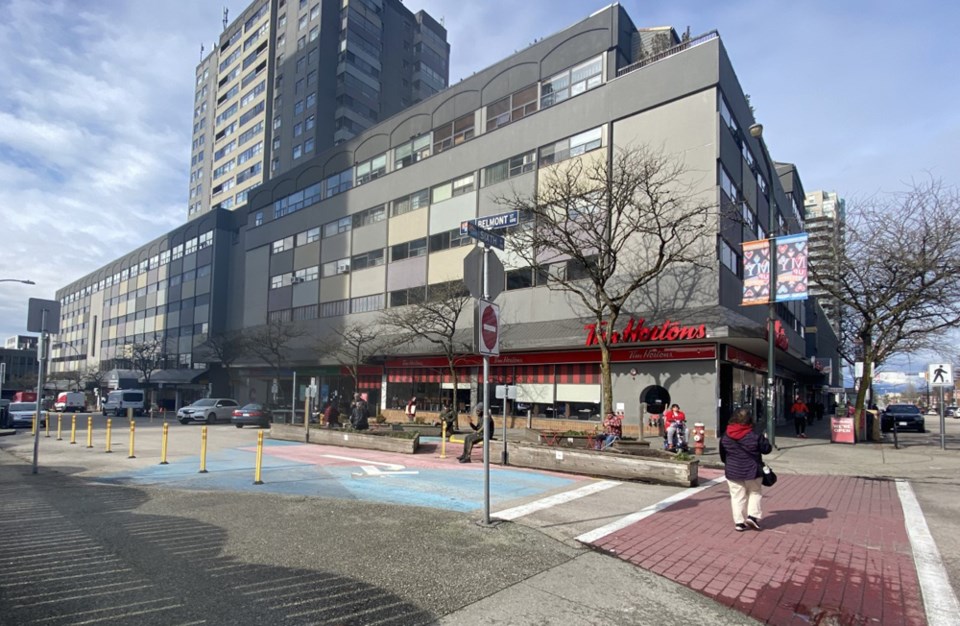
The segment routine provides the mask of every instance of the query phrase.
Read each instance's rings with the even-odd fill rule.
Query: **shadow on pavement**
[[[807,524],[817,519],[826,519],[829,513],[827,509],[820,507],[815,507],[804,509],[781,509],[770,513],[763,518],[763,529],[771,529],[786,525]]]

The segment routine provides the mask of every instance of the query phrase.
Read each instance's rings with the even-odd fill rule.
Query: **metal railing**
[[[621,76],[694,47],[720,37],[716,30],[715,30],[688,40],[668,49],[642,59],[636,62],[619,69],[617,72],[617,77]]]

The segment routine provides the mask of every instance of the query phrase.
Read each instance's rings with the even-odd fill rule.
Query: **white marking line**
[[[668,507],[668,506],[725,481],[724,476],[708,481],[698,487],[690,488],[675,494],[661,501],[611,523],[581,535],[575,538],[580,543],[592,543],[606,536],[624,528],[653,514]]]
[[[911,545],[925,608],[928,626],[956,626],[959,622],[957,617],[960,613],[960,604],[950,585],[948,577],[938,550],[930,532],[921,508],[909,483],[899,479],[896,484],[904,515],[905,526]]]
[[[622,483],[615,481],[598,481],[576,489],[557,494],[516,507],[492,514],[492,517],[503,520],[513,520],[523,516],[596,493],[600,492],[618,485]]]

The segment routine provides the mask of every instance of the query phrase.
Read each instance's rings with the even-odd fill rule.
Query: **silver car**
[[[14,402],[9,405],[8,410],[9,420],[12,427],[32,427],[33,418],[37,410],[37,402]],[[43,427],[45,423],[44,415],[42,410],[37,427]]]
[[[240,406],[236,400],[224,398],[204,398],[180,409],[177,413],[177,418],[181,424],[186,424],[192,421],[203,422],[207,424],[213,424],[219,421],[228,422],[232,416],[235,409]]]

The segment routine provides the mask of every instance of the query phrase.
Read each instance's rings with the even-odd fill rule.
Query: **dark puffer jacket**
[[[721,438],[719,449],[721,461],[725,463],[725,475],[728,480],[742,481],[757,478],[760,473],[760,454],[767,454],[771,452],[772,448],[768,439],[759,437],[755,432],[749,431],[740,438],[736,438],[736,433],[732,438],[729,431]]]

